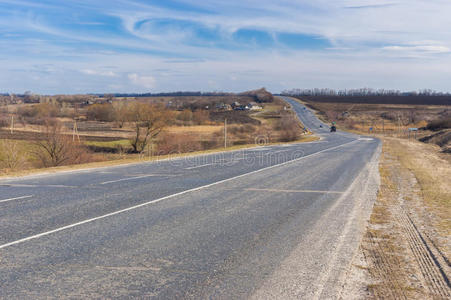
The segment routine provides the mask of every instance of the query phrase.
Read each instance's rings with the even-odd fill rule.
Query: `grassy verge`
[[[180,158],[198,155],[202,155],[228,151],[234,151],[242,149],[246,149],[258,146],[254,144],[247,144],[245,145],[237,145],[225,148],[219,148],[201,151],[157,156],[135,155],[126,155],[121,158],[117,158],[114,160],[109,160],[105,161],[82,164],[64,166],[41,169],[32,169],[16,171],[12,171],[8,173],[0,173],[0,179],[30,175],[53,173],[64,171],[80,170],[92,168],[107,167],[145,162],[160,161],[160,160]],[[311,135],[306,135],[295,141],[284,143],[270,143],[265,146],[311,142],[318,140],[318,137]]]
[[[373,208],[367,230],[362,241],[361,248],[368,266],[367,270],[370,275],[370,282],[366,285],[373,298],[408,299],[438,299],[442,296],[435,286],[436,282],[445,282],[437,270],[441,269],[447,273],[446,258],[450,256],[449,241],[451,226],[449,218],[451,211],[451,196],[449,188],[451,184],[451,163],[440,154],[438,147],[404,139],[392,138],[383,138],[383,151],[380,162],[380,168],[381,184],[377,200]],[[431,261],[434,255],[438,262],[425,266],[424,262]]]
[[[410,140],[390,138],[384,138],[385,150],[388,152],[400,162],[401,166],[414,174],[421,188],[421,196],[424,202],[424,207],[434,215],[437,222],[437,230],[443,231],[444,234],[451,235],[451,165],[450,158],[445,155],[439,155],[440,147]]]

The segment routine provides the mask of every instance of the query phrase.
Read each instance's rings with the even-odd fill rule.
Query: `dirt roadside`
[[[383,138],[383,153],[380,160],[381,185],[367,229],[361,242],[358,255],[354,257],[341,298],[394,299],[451,299],[451,267],[450,262],[451,244],[451,160],[448,155],[439,153],[438,147],[404,139]]]

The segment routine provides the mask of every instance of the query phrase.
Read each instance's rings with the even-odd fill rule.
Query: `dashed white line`
[[[259,191],[266,192],[285,193],[315,193],[334,194],[343,194],[344,192],[338,191],[334,191],[314,190],[296,190],[276,189],[269,189],[251,188],[247,188],[243,190],[250,191],[254,191],[258,192]]]
[[[185,170],[190,170],[204,167],[217,164],[218,163],[211,163],[207,164],[201,165],[190,167],[185,168]]]
[[[25,199],[33,197],[33,195],[26,195],[28,196],[24,196],[12,198],[0,200],[0,203],[8,202],[18,200]]]
[[[152,177],[158,177],[158,176],[162,177],[166,177],[168,175],[160,175],[154,174],[150,174],[148,175],[138,176],[134,177],[118,179],[119,180],[113,180],[100,183],[100,185],[104,185],[112,183],[116,183],[118,182],[134,180],[143,178]]]

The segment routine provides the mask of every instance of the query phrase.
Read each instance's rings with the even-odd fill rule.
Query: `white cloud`
[[[410,89],[428,87],[440,90],[448,89],[451,70],[451,17],[451,0],[255,0],[226,1],[220,0],[181,0],[177,1],[210,10],[211,14],[193,10],[181,10],[155,5],[146,4],[144,0],[125,0],[109,2],[108,8],[103,7],[104,1],[91,2],[68,0],[55,8],[70,19],[70,3],[83,3],[93,15],[106,16],[105,23],[112,16],[120,18],[122,26],[118,31],[78,31],[75,27],[63,26],[48,13],[40,14],[39,10],[13,10],[17,13],[0,12],[0,60],[2,64],[0,75],[0,93],[4,90],[21,92],[28,90],[45,93],[60,93],[77,91],[104,92],[115,90],[126,92],[136,92],[148,89],[159,91],[218,89],[228,91],[237,91],[265,86],[276,92],[288,87],[321,87],[348,88],[364,86]],[[176,26],[174,35],[159,31],[157,27],[139,31],[139,23],[148,19],[172,19],[194,22],[203,28],[215,28],[225,45],[235,30],[242,28],[267,30],[270,34],[278,31],[318,35],[330,40],[332,44],[328,49],[313,51],[282,48],[247,50],[240,47],[220,47],[190,43],[190,31],[185,32]],[[94,25],[96,20],[77,18],[76,22]],[[43,81],[36,83],[31,76],[39,71]],[[33,67],[45,64],[55,64],[51,68]],[[13,4],[18,2],[11,0],[0,0]],[[24,4],[37,2],[20,0]],[[103,66],[114,66],[112,70]],[[20,39],[12,37],[20,35]]]
[[[105,71],[89,69],[84,69],[80,71],[83,73],[89,75],[103,76],[108,77],[116,77],[117,75],[117,74],[111,71]]]
[[[408,52],[416,52],[437,53],[447,53],[451,52],[451,49],[445,46],[433,45],[420,45],[416,46],[386,46],[381,49],[393,51]]]
[[[150,76],[142,76],[135,73],[130,73],[132,74],[128,74],[128,77],[131,82],[135,85],[140,86],[145,88],[150,89],[154,88],[155,86],[156,81],[154,77]]]

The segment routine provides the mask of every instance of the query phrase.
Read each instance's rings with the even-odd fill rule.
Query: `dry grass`
[[[421,294],[410,281],[408,274],[411,273],[406,253],[402,246],[402,233],[396,221],[396,217],[393,213],[392,208],[397,205],[396,200],[398,192],[396,183],[391,172],[389,155],[383,153],[381,160],[379,169],[381,177],[381,184],[376,203],[374,205],[370,219],[368,228],[364,236],[361,247],[368,265],[368,271],[371,277],[371,282],[367,283],[367,288],[375,299],[400,299],[404,298],[415,299],[419,299]]]
[[[236,145],[225,148],[220,148],[208,150],[185,153],[172,154],[168,155],[154,156],[141,155],[137,154],[124,156],[114,155],[109,155],[110,158],[115,156],[115,159],[90,163],[57,167],[42,169],[31,169],[15,171],[11,171],[7,173],[0,173],[0,179],[42,174],[55,173],[65,171],[72,171],[115,166],[127,164],[134,164],[138,163],[156,161],[179,158],[182,157],[188,157],[198,155],[202,155],[227,151],[234,151],[242,149],[246,149],[256,147],[256,144],[247,144],[243,145]],[[286,143],[270,143],[265,146],[284,144],[303,143],[317,141],[318,137],[311,135],[303,136],[298,140]]]
[[[369,134],[369,127],[373,128],[373,133],[395,133],[400,130],[404,131],[411,127],[420,128],[426,126],[428,121],[436,119],[445,111],[449,110],[449,107],[437,105],[431,106],[418,105],[370,104],[361,103],[357,104],[353,103],[328,103],[308,102],[297,100],[317,111],[317,116],[326,123],[336,121],[339,128],[359,133]]]
[[[451,166],[449,161],[441,157],[438,147],[404,139],[384,138],[383,151],[380,162],[381,184],[377,200],[374,206],[367,231],[361,245],[368,267],[371,279],[367,286],[374,298],[379,299],[385,298],[430,299],[441,298],[446,292],[446,284],[437,270],[442,268],[443,272],[447,272],[446,259],[440,257],[450,257],[449,247],[451,204],[451,192],[449,188],[451,184]],[[430,260],[431,254],[427,251],[432,251],[441,265],[430,264],[426,266],[424,262]],[[434,282],[441,282],[442,290],[437,290]]]
[[[166,128],[165,131],[169,132],[170,133],[192,133],[207,134],[211,134],[215,132],[223,129],[223,125],[199,125],[195,126],[171,126]]]
[[[398,159],[403,167],[409,170],[414,174],[420,185],[424,202],[426,208],[437,217],[439,227],[438,230],[442,231],[447,235],[451,235],[451,163],[449,159],[445,159],[445,155],[439,155],[440,148],[434,145],[426,144],[416,141],[390,138],[386,138],[384,141],[387,151]]]

